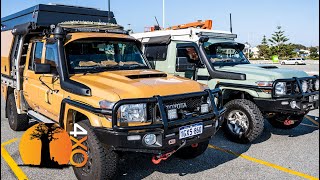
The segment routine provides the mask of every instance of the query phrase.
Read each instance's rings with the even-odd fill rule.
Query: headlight
[[[120,122],[145,122],[147,121],[146,104],[130,104],[126,105],[122,105],[119,109],[120,111]]]
[[[319,90],[319,82],[318,78],[315,82],[314,86],[315,90]]]
[[[302,81],[302,90],[303,92],[307,92],[308,88],[308,83],[306,81]]]
[[[286,93],[286,83],[284,82],[278,82],[275,86],[275,94],[278,95],[285,95]]]

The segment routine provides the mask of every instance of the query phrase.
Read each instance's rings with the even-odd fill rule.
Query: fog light
[[[284,105],[288,105],[290,103],[287,101],[282,101],[281,104]]]
[[[202,104],[201,107],[201,113],[203,114],[204,113],[208,113],[209,111],[209,105],[207,104]]]
[[[154,134],[146,134],[143,138],[144,143],[147,145],[152,145],[156,143],[156,135]]]
[[[131,141],[136,140],[140,140],[141,138],[141,136],[139,135],[130,135],[132,136],[127,136],[127,140]]]
[[[297,107],[296,101],[291,101],[290,104],[291,108],[293,109]]]
[[[178,118],[177,111],[177,109],[171,109],[167,111],[168,113],[168,118],[169,120],[176,119]]]

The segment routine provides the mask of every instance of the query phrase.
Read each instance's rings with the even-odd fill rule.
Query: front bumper
[[[105,109],[97,108],[75,101],[68,99],[64,99],[62,103],[62,109],[64,109],[65,104],[70,104],[79,108],[98,114],[112,117],[112,125],[110,128],[102,127],[95,127],[94,130],[96,135],[101,142],[107,146],[113,148],[114,150],[140,152],[157,154],[171,151],[179,147],[182,143],[186,143],[185,146],[205,141],[211,138],[217,131],[223,122],[223,115],[225,111],[221,104],[215,104],[215,98],[218,98],[218,102],[221,102],[222,95],[221,94],[221,90],[217,88],[213,90],[208,89],[202,92],[184,94],[168,96],[156,96],[151,98],[131,99],[126,99],[118,101],[113,107],[113,109]],[[129,104],[138,104],[141,103],[145,103],[148,105],[154,105],[150,114],[157,114],[154,116],[160,117],[160,120],[154,117],[150,117],[151,123],[150,125],[133,126],[121,126],[118,121],[118,110],[122,105]],[[212,106],[209,112],[204,114],[194,113],[184,113],[180,114],[179,119],[169,120],[167,115],[167,111],[165,103],[169,101],[175,101],[184,98],[188,99],[201,96],[201,99],[209,98],[211,102]],[[203,127],[201,134],[196,135],[183,139],[179,139],[179,127],[196,124],[197,123],[202,123]],[[147,134],[156,134],[156,143],[152,145],[147,145],[144,143],[143,138]],[[63,114],[59,117],[63,120]]]
[[[151,129],[140,131],[121,132],[108,129],[104,128],[95,128],[94,131],[98,138],[102,143],[107,145],[115,150],[124,151],[139,152],[146,153],[159,154],[171,151],[176,149],[186,140],[186,146],[196,143],[200,143],[209,139],[217,132],[217,128],[215,127],[215,123],[217,119],[213,120],[203,121],[203,133],[189,138],[183,139],[179,139],[179,126],[172,127],[166,131],[160,128],[156,129]],[[155,134],[157,137],[157,141],[156,145],[149,146],[144,143],[143,138],[146,134]],[[141,139],[133,140],[128,140],[131,136],[137,136]]]
[[[258,98],[254,98],[254,101],[261,111],[266,112],[277,112],[295,114],[304,114],[311,110],[318,109],[319,107],[319,100],[315,100],[311,102],[309,102],[309,96],[305,96],[307,97],[299,98],[286,98],[270,99]],[[295,108],[292,108],[290,104],[291,101],[295,101],[297,105]]]
[[[317,109],[319,106],[319,90],[314,90],[313,85],[308,87],[308,91],[303,93],[302,86],[302,81],[309,81],[313,82],[319,78],[316,74],[315,76],[296,78],[282,79],[278,79],[273,82],[273,86],[271,89],[271,99],[259,98],[254,98],[255,102],[262,112],[277,112],[295,114],[304,114],[311,110]],[[275,87],[278,82],[285,82],[287,91],[285,95],[277,95],[275,92]],[[295,101],[296,106],[294,106],[290,103],[294,103]]]

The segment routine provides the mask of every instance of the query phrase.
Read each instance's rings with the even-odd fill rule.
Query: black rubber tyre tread
[[[252,101],[245,99],[235,99],[230,101],[225,105],[226,108],[225,117],[227,117],[228,113],[235,109],[240,109],[246,114],[249,119],[249,128],[247,132],[240,137],[236,135],[231,132],[227,125],[227,120],[225,119],[222,130],[223,129],[224,132],[226,137],[231,141],[243,144],[249,143],[253,141],[259,137],[262,133],[264,128],[264,119],[262,114],[259,108]]]
[[[29,128],[29,118],[27,114],[18,114],[16,108],[15,98],[13,93],[9,94],[8,96],[6,110],[7,112],[9,125],[12,130],[17,131],[23,131]]]
[[[302,115],[291,115],[291,118],[289,119],[294,120],[295,123],[290,125],[284,125],[284,122],[290,115],[278,114],[271,118],[267,118],[268,121],[273,127],[281,129],[292,129],[298,126],[302,122],[304,118],[304,114]]]
[[[99,180],[114,179],[116,178],[119,162],[119,157],[118,153],[114,152],[113,150],[109,149],[100,142],[94,132],[89,120],[83,120],[77,123],[82,127],[87,130],[88,135],[87,144],[89,146],[91,146],[90,149],[92,156],[93,161],[92,165],[93,167],[91,173],[86,176],[81,175],[82,171],[81,168],[73,167],[74,172],[77,178],[81,180],[91,180],[95,179]],[[89,156],[88,159],[89,161]]]
[[[190,146],[184,147],[180,149],[175,153],[173,154],[177,157],[183,159],[191,159],[195,158],[200,155],[204,153],[206,150],[208,146],[209,142],[209,140],[206,141],[198,143],[198,146],[194,148]]]

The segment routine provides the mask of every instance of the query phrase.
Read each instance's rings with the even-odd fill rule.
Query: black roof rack
[[[88,8],[84,7],[55,4],[43,5],[45,4],[40,4],[18,12],[8,16],[1,18],[1,31],[11,30],[15,26],[21,24],[29,23],[30,22],[35,24],[37,28],[49,27],[52,25],[56,25],[62,22],[71,21],[83,21],[102,22],[106,23],[117,24],[116,20],[114,16],[113,12],[110,12],[110,20],[108,17],[108,11],[104,11],[93,8]]]

